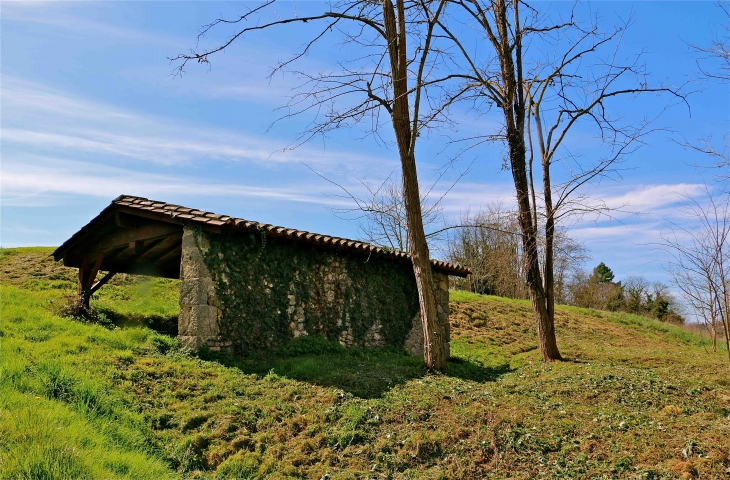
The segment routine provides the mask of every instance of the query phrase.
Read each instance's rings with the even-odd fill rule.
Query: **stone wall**
[[[259,231],[211,233],[185,228],[182,246],[179,339],[183,345],[196,348],[206,345],[213,350],[227,349],[245,355],[248,351],[277,348],[300,336],[320,335],[346,346],[373,347],[403,347],[415,355],[423,355],[423,336],[414,275],[409,262],[384,255],[364,255],[358,252],[333,250],[312,245],[267,237]],[[434,271],[437,306],[443,334],[448,340],[448,276]]]

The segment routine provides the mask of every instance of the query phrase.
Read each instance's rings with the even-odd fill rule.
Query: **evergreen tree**
[[[591,280],[596,281],[594,282],[600,284],[609,283],[613,283],[614,275],[611,269],[601,262],[598,266],[594,268]]]

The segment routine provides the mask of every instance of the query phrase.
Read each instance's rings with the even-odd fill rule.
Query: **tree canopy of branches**
[[[730,290],[730,261],[730,193],[728,189],[730,178],[730,155],[728,151],[728,133],[724,133],[720,147],[711,136],[693,143],[683,142],[683,145],[704,155],[708,163],[698,166],[714,169],[716,173],[717,186],[712,186],[705,181],[703,192],[698,198],[688,198],[684,216],[689,226],[675,225],[670,233],[665,236],[661,245],[674,257],[669,267],[675,285],[681,292],[694,312],[701,318],[711,335],[713,351],[717,349],[717,336],[722,333],[728,347],[728,359],[730,363]],[[730,28],[727,22],[730,18],[730,12],[725,2],[717,2],[723,20],[707,45],[692,45],[698,57],[699,77],[705,81],[718,82],[723,85],[730,85]]]
[[[661,85],[651,85],[645,70],[638,60],[620,58],[618,49],[626,24],[606,33],[599,29],[596,18],[584,25],[573,17],[553,22],[537,6],[511,0],[451,0],[464,13],[464,17],[452,15],[437,22],[444,35],[452,40],[461,57],[460,73],[469,89],[467,95],[478,113],[496,107],[501,113],[501,130],[466,140],[470,148],[484,141],[502,140],[507,146],[506,165],[512,173],[516,195],[526,281],[536,320],[539,346],[544,361],[561,359],[554,328],[555,280],[554,275],[556,223],[568,215],[607,212],[606,204],[588,202],[581,190],[588,182],[610,174],[614,165],[634,150],[650,130],[648,121],[628,122],[610,113],[610,102],[617,97],[664,93],[682,99],[677,90]],[[564,145],[575,125],[585,122],[596,127],[600,143],[608,147],[606,155],[591,164],[574,159]],[[477,33],[482,43],[490,48],[474,48],[461,35],[467,29]],[[554,177],[556,164],[565,164],[562,178]],[[540,236],[544,245],[542,269],[540,263]],[[535,183],[535,177],[542,180],[539,198]],[[539,169],[532,170],[536,161]]]
[[[717,5],[721,13],[719,28],[713,31],[711,40],[705,45],[691,45],[697,56],[697,62],[699,70],[698,75],[699,81],[712,82],[718,82],[723,85],[730,84],[730,25],[730,11],[726,2],[719,1]],[[700,167],[720,170],[719,179],[724,183],[730,182],[730,147],[728,143],[730,139],[730,133],[725,133],[720,140],[710,136],[690,142],[683,140],[682,145],[704,155],[708,162]]]
[[[402,186],[388,178],[385,182],[378,184],[376,188],[367,182],[363,182],[367,193],[365,199],[354,198],[357,207],[354,211],[362,213],[358,220],[358,225],[366,240],[371,243],[393,250],[409,253],[410,249],[408,242],[408,232],[405,207],[403,200]],[[426,193],[421,195],[423,223],[427,238],[429,238],[429,247],[433,248],[434,238],[443,234],[445,221],[440,199],[432,203]]]

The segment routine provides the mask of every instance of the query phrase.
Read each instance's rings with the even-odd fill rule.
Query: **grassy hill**
[[[345,479],[386,478],[726,478],[730,473],[730,381],[725,352],[709,353],[706,340],[675,327],[641,317],[565,307],[557,308],[557,336],[566,362],[542,364],[537,351],[529,302],[452,292],[452,357],[447,374],[428,374],[419,360],[394,351],[347,350],[312,338],[293,344],[286,351],[245,359],[183,352],[168,333],[174,333],[177,310],[177,281],[118,276],[93,299],[102,325],[82,323],[56,314],[75,289],[75,272],[53,262],[48,248],[0,250],[0,478],[306,478]]]

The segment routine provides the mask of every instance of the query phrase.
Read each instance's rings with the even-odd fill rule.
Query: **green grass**
[[[452,357],[446,374],[429,374],[419,360],[397,351],[348,350],[316,339],[302,339],[283,350],[242,359],[204,351],[199,357],[181,350],[173,339],[150,328],[169,331],[177,312],[177,282],[119,276],[92,301],[101,313],[120,326],[113,329],[60,317],[53,312],[75,291],[74,273],[49,259],[50,248],[0,250],[0,478],[323,478],[559,478],[726,478],[730,464],[730,382],[725,351],[710,353],[707,340],[673,326],[636,316],[564,307],[557,308],[557,338],[566,362],[540,363],[529,302],[451,292]]]

